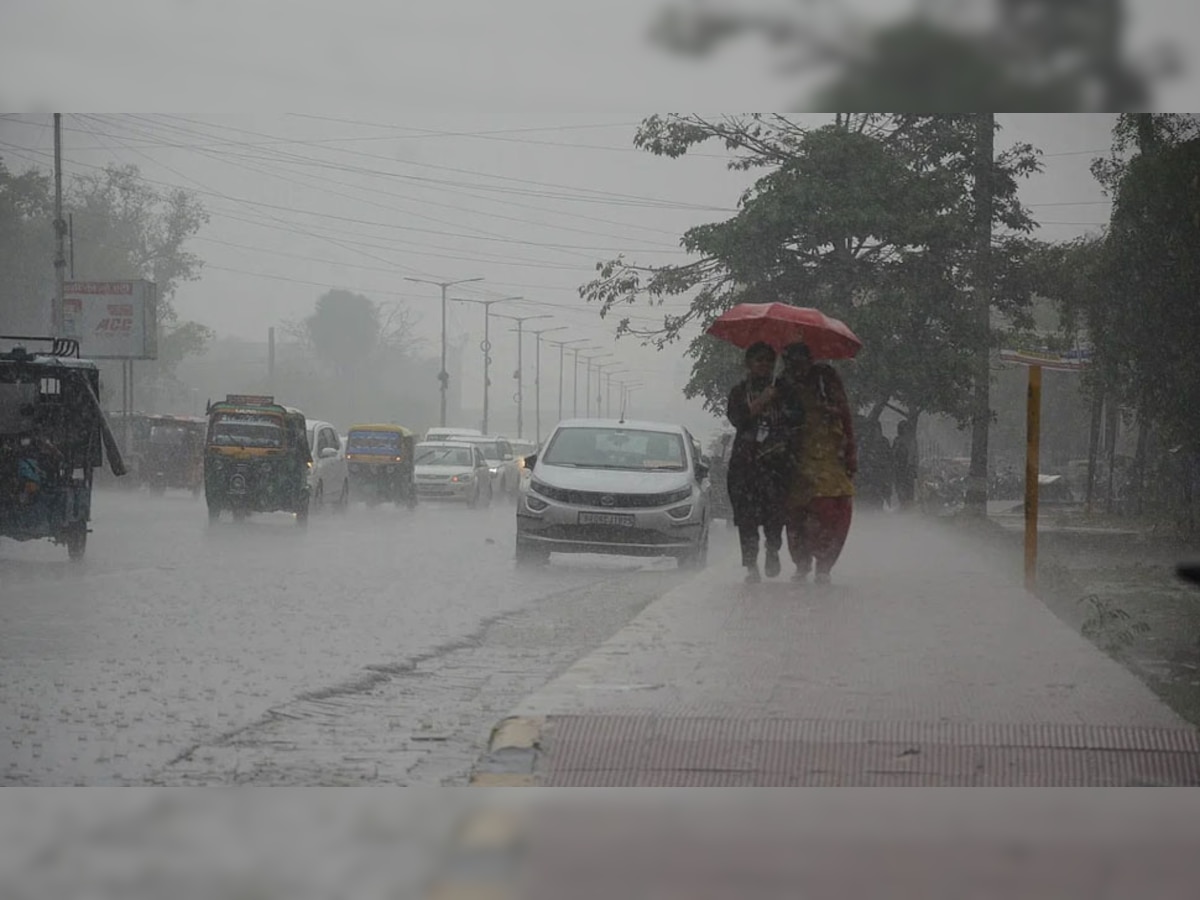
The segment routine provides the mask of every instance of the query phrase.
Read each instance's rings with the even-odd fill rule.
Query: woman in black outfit
[[[789,436],[801,415],[792,403],[785,403],[784,389],[773,382],[776,353],[767,343],[756,343],[747,349],[745,356],[748,377],[731,389],[727,405],[727,415],[736,432],[728,466],[727,489],[741,545],[742,562],[747,570],[746,581],[752,583],[762,581],[758,566],[759,528],[764,534],[766,547],[765,574],[773,578],[779,574],[786,499],[794,465]]]

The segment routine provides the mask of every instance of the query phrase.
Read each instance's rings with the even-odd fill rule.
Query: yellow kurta
[[[854,486],[843,455],[846,443],[846,435],[843,421],[837,410],[822,402],[814,385],[806,382],[795,389],[804,408],[805,418],[796,452],[797,460],[796,474],[789,495],[789,505],[805,506],[815,497],[854,497]]]

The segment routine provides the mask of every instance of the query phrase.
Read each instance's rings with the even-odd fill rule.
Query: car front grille
[[[535,492],[556,501],[573,505],[617,509],[655,508],[686,500],[691,496],[690,488],[678,489],[670,492],[650,493],[619,493],[570,490],[553,487],[536,481],[531,487]]]

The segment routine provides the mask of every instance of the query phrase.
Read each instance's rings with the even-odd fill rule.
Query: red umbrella
[[[814,359],[828,360],[853,358],[862,347],[862,341],[841,321],[827,316],[815,309],[791,306],[783,303],[755,304],[746,303],[734,306],[717,318],[708,329],[707,333],[741,348],[746,348],[759,341],[769,344],[778,352],[791,343],[802,341],[810,347]]]

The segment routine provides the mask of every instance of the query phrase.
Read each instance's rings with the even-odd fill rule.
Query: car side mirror
[[[537,454],[532,454],[524,457],[524,463],[526,468],[531,470],[535,465],[537,461]]]
[[[320,451],[319,458],[324,459],[336,458],[340,451],[336,448],[329,448],[327,447]]]
[[[695,471],[697,480],[702,481],[710,476],[710,465],[704,462],[697,463]]]

